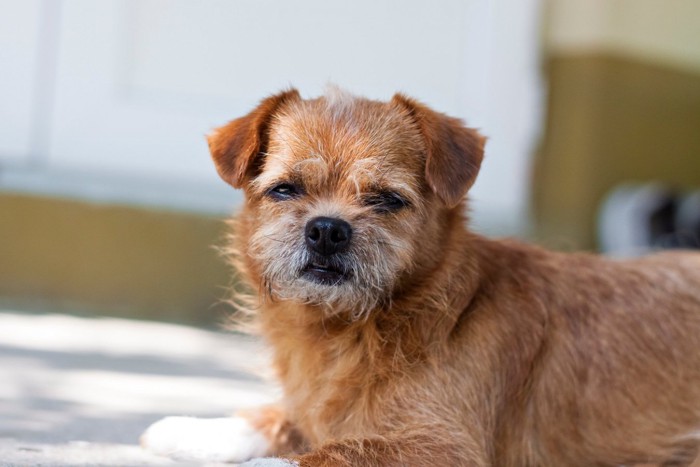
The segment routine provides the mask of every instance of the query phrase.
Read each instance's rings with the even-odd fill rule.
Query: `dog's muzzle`
[[[352,234],[352,229],[349,223],[339,218],[315,217],[308,222],[305,229],[305,240],[307,247],[312,254],[313,258],[302,271],[303,276],[310,280],[327,285],[335,285],[344,281],[350,275],[339,260],[339,255],[349,247]]]

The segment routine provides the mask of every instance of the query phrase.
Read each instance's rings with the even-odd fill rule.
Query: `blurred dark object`
[[[647,184],[645,185],[624,185],[615,189],[605,199],[602,205],[598,223],[599,244],[604,253],[616,256],[634,256],[644,254],[654,250],[680,248],[700,248],[700,190],[684,195],[659,184]]]
[[[676,219],[676,224],[678,232],[689,232],[693,237],[695,248],[700,248],[700,190],[698,190],[684,197],[678,208]]]

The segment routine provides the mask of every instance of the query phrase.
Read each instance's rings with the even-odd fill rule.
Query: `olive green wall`
[[[532,200],[537,239],[549,246],[567,249],[593,249],[596,245],[596,216],[602,200],[612,187],[622,182],[661,182],[681,190],[700,187],[700,73],[644,63],[612,55],[556,55],[548,61],[545,71],[548,87],[548,107],[542,143],[535,160]]]
[[[221,243],[226,227],[221,219],[197,215],[114,206],[96,205],[73,201],[0,193],[0,305],[32,310],[59,311],[167,320],[208,326],[224,320],[230,308],[220,302],[226,295],[225,285],[230,282],[228,268],[212,246]]]

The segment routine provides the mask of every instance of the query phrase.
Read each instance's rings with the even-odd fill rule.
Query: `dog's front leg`
[[[367,467],[408,466],[412,467],[429,466],[455,466],[486,467],[490,464],[483,450],[479,449],[474,443],[470,443],[461,436],[456,437],[445,432],[436,432],[420,434],[413,432],[406,435],[396,434],[366,438],[350,439],[328,443],[306,454],[280,459],[257,459],[244,465],[248,467],[280,467],[287,466],[310,467],[349,467],[360,466]]]
[[[172,457],[178,459],[211,462],[241,462],[258,457],[280,455],[300,451],[304,444],[302,437],[292,424],[287,420],[283,411],[278,406],[266,406],[237,412],[233,417],[207,419],[190,417],[167,417],[151,425],[140,438],[143,447],[157,454]]]

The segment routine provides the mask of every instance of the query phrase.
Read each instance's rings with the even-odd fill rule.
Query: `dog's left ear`
[[[280,93],[267,97],[252,111],[248,115],[234,120],[212,132],[207,138],[212,158],[218,172],[222,179],[236,188],[241,188],[248,179],[254,175],[258,166],[259,156],[266,151],[269,125],[275,113],[287,102],[300,100],[300,95],[296,89],[291,89]]]
[[[462,121],[434,111],[428,107],[402,94],[396,94],[392,99],[392,103],[399,106],[407,111],[417,124],[426,142],[427,154],[425,172],[426,179],[431,188],[448,207],[454,207],[460,203],[476,179],[483,157],[484,147],[486,139],[475,130],[465,127]]]

